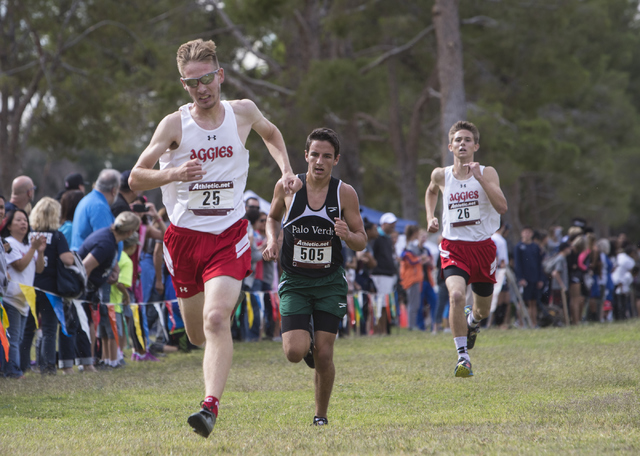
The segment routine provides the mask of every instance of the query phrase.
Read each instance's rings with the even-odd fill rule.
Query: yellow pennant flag
[[[2,316],[2,325],[5,329],[9,327],[9,322],[7,314],[2,305],[0,301],[0,309]]]
[[[251,294],[249,292],[245,292],[246,298],[247,315],[249,328],[253,326],[254,317],[251,298]]]
[[[36,310],[36,296],[34,287],[22,284],[19,284],[21,290],[28,302],[35,320],[36,328],[39,328],[38,321]]]
[[[135,328],[137,337],[142,347],[145,347],[145,344],[141,329],[140,320],[138,309],[139,305],[137,304],[130,304],[130,307],[132,311],[133,315]]]

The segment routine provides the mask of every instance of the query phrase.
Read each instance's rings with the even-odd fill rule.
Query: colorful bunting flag
[[[6,334],[5,326],[3,324],[1,320],[0,323],[0,342],[3,348],[5,359],[8,363],[9,359],[9,343]]]
[[[110,325],[114,334],[115,342],[116,340],[116,345],[119,345],[119,339],[116,320],[116,316],[115,305],[113,304],[106,304],[108,310],[108,314],[110,323]]]
[[[249,329],[253,326],[254,317],[253,308],[251,297],[251,293],[245,291],[246,299],[247,317]]]
[[[73,305],[75,306],[77,315],[80,322],[81,329],[85,332],[86,336],[91,340],[90,330],[88,320],[88,318],[84,309],[83,302],[79,300],[73,300]]]
[[[36,299],[35,290],[33,286],[23,285],[25,284],[18,284],[29,305],[31,309],[32,314],[35,320],[36,328],[39,327],[36,309]]]
[[[44,293],[51,304],[56,315],[60,323],[61,329],[65,336],[70,336],[67,332],[66,326],[66,322],[64,314],[64,304],[62,298],[56,295],[46,292]]]
[[[139,311],[140,305],[136,304],[130,304],[133,315],[135,330],[138,340],[143,348],[146,347],[144,339],[142,332],[140,321],[140,316]]]
[[[160,303],[154,303],[154,308],[155,308],[159,318],[160,322],[165,338],[165,340],[168,340],[169,338],[166,328],[164,314]]]

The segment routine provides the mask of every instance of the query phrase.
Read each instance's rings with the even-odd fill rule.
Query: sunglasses
[[[198,83],[202,83],[203,85],[207,85],[214,81],[216,75],[221,68],[219,68],[213,72],[205,74],[199,78],[181,78],[181,81],[190,88],[194,88],[198,87]]]

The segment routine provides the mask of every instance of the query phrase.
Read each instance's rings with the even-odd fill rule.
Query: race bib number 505
[[[322,268],[327,268],[331,266],[331,255],[332,251],[331,240],[323,241],[309,241],[297,239],[294,239],[293,254],[293,266],[295,267],[319,269]]]
[[[226,181],[224,182],[200,182],[192,183],[189,187],[188,209],[192,211],[195,215],[204,216],[224,216],[232,212],[234,208],[234,186],[232,181]]]

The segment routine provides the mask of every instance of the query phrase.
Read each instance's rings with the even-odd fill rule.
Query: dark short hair
[[[28,214],[23,209],[17,208],[8,212],[5,219],[0,228],[0,237],[5,238],[11,236],[9,229],[9,227],[13,221],[16,213],[19,212],[23,213],[26,217],[28,226],[26,234],[23,240],[23,244],[28,245],[29,243],[29,234],[31,231]]]
[[[61,222],[68,221],[73,221],[76,208],[81,199],[84,197],[84,193],[80,190],[70,190],[63,193],[60,200],[61,208]]]
[[[327,141],[333,146],[335,154],[334,153],[334,158],[340,154],[340,143],[337,135],[334,130],[327,128],[323,127],[321,128],[317,128],[312,131],[307,138],[305,148],[306,151],[309,151],[310,146],[313,141]]]
[[[457,121],[450,129],[448,135],[449,143],[453,142],[453,138],[458,131],[462,130],[466,130],[471,132],[473,136],[475,144],[478,144],[480,136],[478,128],[472,123],[468,121]]]

